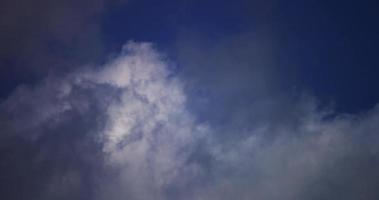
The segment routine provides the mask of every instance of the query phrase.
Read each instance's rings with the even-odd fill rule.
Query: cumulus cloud
[[[8,190],[1,190],[9,199],[26,198],[28,194],[31,199],[131,199],[135,200],[158,199],[205,199],[209,200],[250,199],[268,200],[279,199],[377,199],[379,195],[377,191],[379,173],[378,144],[379,113],[377,107],[366,113],[354,115],[341,115],[329,110],[319,108],[315,99],[303,96],[296,98],[274,98],[269,104],[263,100],[269,99],[261,93],[256,94],[254,105],[242,112],[241,107],[252,106],[248,103],[232,104],[236,101],[227,101],[232,109],[224,108],[229,112],[218,112],[213,109],[224,109],[218,104],[208,104],[206,120],[192,101],[200,96],[189,91],[187,87],[195,87],[170,70],[170,62],[149,43],[128,42],[119,55],[99,68],[82,68],[63,77],[49,77],[38,85],[20,87],[0,105],[2,122],[0,126],[3,131],[1,145],[3,157],[0,172],[5,179],[1,184]],[[209,119],[221,113],[228,115],[223,121]],[[210,101],[226,96],[209,95],[204,98]],[[242,98],[236,92],[231,98]],[[18,179],[17,174],[22,172],[25,176]],[[266,117],[265,112],[276,117]],[[255,110],[261,114],[254,114]]]
[[[167,69],[167,64],[160,59],[159,54],[151,49],[150,44],[141,44],[129,43],[125,48],[125,55],[115,60],[104,70],[91,75],[88,78],[100,83],[108,84],[121,90],[117,101],[109,105],[106,113],[107,117],[107,123],[102,134],[105,138],[104,151],[108,156],[107,161],[113,166],[120,168],[120,177],[111,188],[105,187],[108,192],[104,199],[118,199],[122,196],[138,199],[164,199],[164,192],[174,181],[183,172],[189,173],[193,170],[191,165],[184,165],[190,151],[189,146],[193,145],[194,141],[204,133],[206,127],[196,124],[185,108],[185,102],[186,98],[182,90],[180,82],[175,78],[169,78],[170,73]]]
[[[134,199],[162,199],[164,191],[182,171],[189,173],[194,170],[190,165],[185,165],[192,143],[205,132],[206,128],[194,122],[193,118],[185,108],[186,97],[182,90],[180,81],[170,75],[167,64],[159,53],[152,49],[151,44],[145,43],[138,44],[130,42],[125,47],[120,55],[112,60],[99,70],[92,70],[84,69],[61,78],[53,77],[47,79],[40,85],[33,87],[21,87],[1,105],[5,115],[9,122],[3,125],[8,131],[8,135],[4,136],[10,138],[15,135],[30,141],[37,142],[49,134],[54,139],[56,132],[65,131],[68,136],[60,135],[67,138],[71,134],[85,135],[85,138],[75,138],[79,144],[87,142],[82,140],[95,140],[100,147],[101,152],[105,157],[91,162],[102,162],[110,168],[118,169],[119,177],[109,181],[109,185],[99,185],[98,189],[104,192],[96,192],[99,198],[105,194],[104,199],[110,199],[114,195],[114,200],[127,196]],[[81,182],[78,173],[69,171],[67,176],[62,172],[52,178],[60,177],[68,182],[77,185]],[[55,187],[71,187],[53,184],[54,191],[61,191],[66,196],[69,191]],[[73,126],[77,126],[81,130],[76,131]],[[75,122],[71,120],[80,120]]]

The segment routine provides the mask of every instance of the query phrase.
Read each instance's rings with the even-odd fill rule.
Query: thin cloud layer
[[[276,98],[273,105],[259,100],[254,106],[261,113],[266,111],[277,116],[272,118],[257,114],[252,118],[245,114],[238,116],[234,110],[249,104],[233,105],[224,114],[241,119],[241,123],[233,121],[204,120],[188,101],[199,97],[185,91],[186,81],[170,70],[170,62],[149,43],[129,42],[118,56],[98,68],[82,68],[63,77],[49,77],[39,85],[20,87],[0,105],[2,138],[2,155],[17,155],[3,158],[0,172],[6,181],[2,183],[1,191],[7,199],[27,198],[34,199],[130,199],[135,200],[158,199],[195,199],[202,200],[257,199],[261,200],[288,199],[378,199],[379,195],[377,191],[379,173],[378,144],[379,115],[378,108],[358,115],[340,115],[319,108],[315,100],[311,98]],[[20,184],[16,172],[25,172]],[[12,166],[20,166],[11,174],[7,174]],[[292,109],[284,109],[280,107],[288,105]],[[38,180],[38,184],[33,184],[31,180]],[[215,117],[215,113],[205,116]],[[221,109],[217,105],[212,108]]]

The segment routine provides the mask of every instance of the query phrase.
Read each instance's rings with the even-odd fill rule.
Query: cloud
[[[129,43],[125,48],[125,55],[115,60],[106,69],[87,77],[97,82],[108,84],[121,90],[117,101],[109,105],[107,111],[107,122],[103,134],[105,139],[104,150],[108,157],[107,161],[113,166],[120,168],[120,180],[116,180],[112,187],[105,186],[106,192],[105,199],[118,199],[123,196],[135,199],[164,199],[165,190],[177,179],[185,172],[189,173],[193,170],[191,165],[185,165],[186,159],[191,151],[189,148],[204,131],[205,127],[197,124],[185,108],[185,102],[186,98],[181,87],[181,83],[175,78],[170,78],[166,63],[161,60],[159,54],[150,48],[150,44],[143,44]]]
[[[378,183],[376,179],[377,173],[375,169],[378,163],[377,133],[378,111],[376,107],[371,113],[360,116],[338,117],[331,119],[325,119],[316,109],[302,115],[303,119],[296,128],[282,126],[277,130],[273,123],[250,131],[250,136],[244,139],[235,141],[229,146],[217,144],[211,145],[212,156],[215,161],[213,170],[214,178],[205,189],[200,189],[198,199],[230,199],[234,198],[243,199],[336,199],[356,199],[363,196],[367,199],[376,199],[378,195],[375,189]],[[280,131],[274,138],[268,137],[272,131]]]
[[[223,78],[212,72],[216,76],[211,80],[204,80],[209,76],[185,78],[186,69],[178,73],[170,70],[172,63],[149,43],[128,42],[121,53],[102,66],[89,68],[84,67],[62,77],[50,76],[38,85],[20,87],[0,104],[1,150],[0,177],[5,177],[1,184],[2,192],[7,199],[27,198],[38,199],[144,199],[205,199],[209,200],[250,199],[268,200],[279,199],[377,199],[379,195],[376,189],[378,185],[378,138],[377,134],[379,115],[377,107],[368,112],[352,115],[339,114],[318,105],[317,99],[304,95],[293,96],[275,89],[260,93],[256,86],[239,87],[247,82],[237,82],[230,88],[224,87]],[[243,66],[250,73],[261,72],[263,82],[273,81],[267,73]],[[221,56],[219,60],[208,60],[209,67],[227,58],[231,64],[235,62],[234,58]],[[206,95],[196,94],[196,87],[200,87],[211,92]],[[206,106],[194,107],[205,100]],[[217,53],[208,50],[209,54],[216,58]],[[217,52],[225,52],[221,45]],[[223,120],[215,119],[221,113]],[[222,70],[230,70],[227,64]],[[242,101],[245,97],[254,101]],[[196,63],[202,65],[199,58]],[[202,113],[199,108],[205,109]]]
[[[194,170],[191,165],[185,165],[186,158],[191,151],[190,147],[196,139],[204,132],[206,128],[196,123],[185,107],[186,98],[179,80],[168,71],[168,66],[161,55],[152,48],[151,44],[130,42],[126,45],[121,54],[97,70],[89,69],[83,69],[63,77],[49,77],[41,84],[34,87],[22,86],[0,105],[5,114],[2,116],[10,123],[2,124],[8,134],[2,136],[6,139],[17,137],[29,141],[34,145],[48,139],[48,146],[37,147],[36,154],[46,153],[46,162],[62,162],[47,157],[59,155],[60,152],[49,152],[56,148],[49,145],[56,142],[62,147],[58,149],[68,160],[69,169],[59,169],[47,178],[50,183],[46,193],[49,198],[51,193],[54,198],[76,198],[75,194],[80,193],[86,183],[83,176],[82,168],[100,164],[118,171],[119,177],[114,179],[109,179],[108,185],[98,184],[94,193],[100,198],[111,199],[112,195],[117,194],[116,199],[125,196],[135,199],[162,199],[166,188],[184,171],[190,173]],[[81,144],[87,144],[89,149],[97,148],[93,157],[82,152]],[[61,145],[74,143],[72,152]],[[49,166],[50,170],[54,170],[55,166]],[[72,196],[68,195],[72,190],[74,191]],[[96,172],[91,170],[91,177]],[[31,163],[32,166],[40,163]],[[73,159],[69,156],[79,157]]]
[[[188,101],[192,112],[196,113],[201,120],[210,126],[212,136],[204,146],[204,152],[198,160],[208,177],[194,190],[192,199],[319,199],[357,199],[363,196],[368,199],[376,199],[378,195],[374,188],[378,186],[375,169],[378,163],[377,144],[377,107],[365,113],[349,115],[334,112],[332,107],[321,105],[318,99],[308,94],[305,89],[296,87],[295,73],[278,59],[273,36],[252,32],[239,34],[218,40],[203,38],[185,37],[177,41],[178,61],[182,68],[181,79],[187,83],[185,90],[189,97]]]

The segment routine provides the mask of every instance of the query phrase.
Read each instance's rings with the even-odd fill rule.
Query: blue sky
[[[199,37],[210,43],[242,33],[252,33],[261,32],[273,41],[275,55],[274,59],[284,67],[295,71],[296,87],[304,87],[327,102],[334,101],[341,112],[355,112],[368,109],[376,103],[378,96],[374,91],[377,85],[376,76],[378,72],[375,51],[378,29],[375,25],[377,19],[376,12],[377,4],[373,1],[366,1],[358,3],[351,1],[340,2],[318,1],[293,1],[289,2],[279,1],[239,1],[235,2],[223,1],[132,1],[109,5],[100,15],[88,20],[96,24],[99,33],[97,41],[89,41],[96,46],[102,46],[101,54],[97,54],[97,59],[118,51],[125,42],[131,39],[138,41],[149,41],[154,43],[160,48],[175,53],[174,47],[180,37]],[[18,85],[24,82],[30,82],[30,76],[20,74],[14,69],[3,69],[2,88],[2,94],[7,94]],[[55,49],[62,55],[68,54],[75,45],[69,46],[62,44],[53,32],[51,42],[44,39],[43,43],[56,45]],[[88,55],[78,55],[81,53],[73,53],[77,58],[72,59],[88,62],[93,53],[89,51]],[[17,62],[18,58],[3,57],[2,62],[4,66]],[[36,31],[46,32],[37,27]],[[81,33],[84,38],[89,33]],[[23,62],[21,65],[30,65]],[[33,41],[39,39],[29,38]]]
[[[132,38],[136,40],[153,41],[162,48],[170,48],[176,41],[179,35],[189,32],[211,42],[216,38],[226,38],[237,34],[249,32],[265,32],[275,43],[276,58],[285,68],[296,68],[297,87],[305,87],[327,101],[335,101],[340,112],[353,112],[368,109],[376,103],[378,96],[374,91],[377,84],[377,60],[374,52],[377,45],[377,38],[378,28],[375,26],[377,19],[375,2],[366,2],[357,3],[353,1],[340,2],[318,1],[299,1],[283,2],[279,1],[261,2],[242,1],[235,3],[227,1],[142,1],[128,3],[122,8],[117,8],[111,11],[104,24],[105,40],[117,47],[124,41]]]

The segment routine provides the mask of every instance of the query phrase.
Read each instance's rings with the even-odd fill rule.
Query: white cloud
[[[99,83],[106,83],[120,88],[121,92],[118,100],[109,105],[107,112],[107,124],[103,133],[106,140],[104,148],[105,153],[109,155],[109,163],[121,168],[119,187],[126,188],[127,195],[137,199],[161,199],[165,188],[178,176],[179,172],[185,170],[185,162],[188,153],[186,149],[199,135],[203,130],[202,126],[196,124],[185,108],[185,97],[181,84],[177,79],[168,77],[169,73],[166,65],[157,52],[151,48],[150,44],[142,44],[130,43],[125,46],[125,53],[111,62],[104,70],[98,72],[89,78]]]
[[[330,199],[337,198],[353,199],[362,192],[368,195],[365,199],[374,199],[379,195],[374,189],[377,183],[374,177],[378,175],[378,142],[379,118],[378,107],[364,114],[327,116],[328,113],[318,109],[316,104],[313,100],[305,98],[294,100],[273,99],[271,104],[257,102],[254,106],[274,117],[246,114],[246,111],[236,108],[237,112],[225,112],[236,119],[220,124],[204,125],[195,120],[195,115],[186,103],[188,98],[197,98],[185,94],[182,81],[172,75],[163,56],[148,43],[139,43],[129,42],[124,48],[121,54],[97,70],[91,69],[74,72],[62,78],[50,77],[38,86],[21,88],[1,104],[1,109],[9,123],[0,124],[9,133],[38,141],[46,135],[65,134],[71,137],[74,133],[87,135],[74,142],[78,147],[88,145],[88,140],[98,139],[102,159],[94,159],[87,154],[79,155],[67,154],[80,157],[81,161],[91,163],[104,162],[105,177],[97,179],[94,199],[130,199],[134,200],[157,199],[204,199],[208,200],[251,199],[265,200],[284,199]],[[83,179],[81,169],[69,169],[52,175],[51,183],[47,189],[47,196],[66,196],[71,190],[79,193],[86,183]],[[49,148],[44,153],[53,156],[57,153]],[[356,184],[364,184],[365,188],[356,187]],[[338,188],[347,189],[341,192]],[[248,116],[255,116],[251,120]]]

